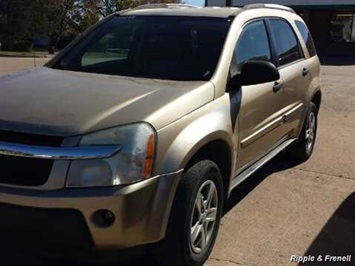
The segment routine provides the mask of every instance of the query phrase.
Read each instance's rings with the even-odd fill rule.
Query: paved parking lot
[[[283,153],[279,156],[234,191],[231,198],[226,207],[216,245],[212,254],[206,265],[208,266],[297,265],[297,262],[289,262],[292,255],[310,255],[315,257],[329,255],[353,255],[351,262],[313,263],[305,265],[355,265],[355,102],[355,60],[349,60],[343,65],[339,60],[330,60],[322,69],[323,100],[319,116],[318,137],[313,157],[306,163],[299,165],[293,165],[287,162]],[[33,67],[33,58],[0,58],[0,76],[22,68]],[[29,265],[33,263],[25,257],[20,265]],[[36,59],[37,66],[49,59]],[[14,254],[12,263],[23,254]],[[0,256],[0,265],[7,265],[8,261],[2,263],[3,256]]]

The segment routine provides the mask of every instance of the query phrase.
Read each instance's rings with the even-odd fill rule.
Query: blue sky
[[[204,4],[204,0],[187,0],[183,1],[187,3],[186,4],[196,5],[199,6],[203,6]]]

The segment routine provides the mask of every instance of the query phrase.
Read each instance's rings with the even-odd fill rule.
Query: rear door
[[[289,22],[287,20],[280,18],[271,18],[266,20],[269,32],[271,37],[274,54],[276,59],[275,63],[279,70],[282,79],[282,83],[280,87],[280,94],[282,98],[280,102],[280,107],[282,111],[284,123],[282,127],[282,134],[287,137],[296,137],[297,130],[303,116],[303,112],[306,107],[306,103],[305,101],[308,88],[311,82],[310,67],[308,62],[306,59],[297,36]]]

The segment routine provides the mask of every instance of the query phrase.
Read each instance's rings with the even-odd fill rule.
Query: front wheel
[[[219,227],[222,210],[223,198],[222,180],[220,172],[217,166],[213,161],[205,160],[197,163],[187,170],[183,175],[179,184],[174,201],[168,226],[165,239],[152,248],[155,259],[160,265],[193,266],[202,265],[207,259],[211,252],[215,242]]]
[[[314,147],[316,138],[317,128],[318,119],[317,118],[318,111],[316,105],[311,101],[309,108],[302,130],[298,139],[288,150],[290,154],[295,160],[299,162],[303,162],[309,159],[313,152]]]

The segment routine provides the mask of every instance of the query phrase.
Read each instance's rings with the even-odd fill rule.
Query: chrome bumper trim
[[[112,156],[117,152],[123,147],[121,145],[99,146],[89,146],[67,147],[58,147],[36,146],[27,145],[4,142],[0,141],[0,155],[4,155],[11,156],[33,158],[41,159],[62,160],[76,160],[95,159],[106,158]]]

